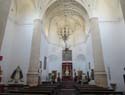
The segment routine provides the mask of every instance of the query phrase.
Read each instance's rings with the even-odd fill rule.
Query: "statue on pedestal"
[[[91,69],[91,80],[94,80],[94,69]]]
[[[21,68],[18,66],[14,71],[11,76],[11,79],[13,79],[9,82],[15,81],[13,82],[18,83],[20,82],[18,81],[23,82],[22,80],[23,78],[23,74]]]
[[[69,76],[70,73],[67,65],[66,68],[65,75],[68,76]]]
[[[60,82],[61,80],[59,71],[58,73],[57,82]]]
[[[77,82],[77,76],[75,68],[74,71],[74,81]]]

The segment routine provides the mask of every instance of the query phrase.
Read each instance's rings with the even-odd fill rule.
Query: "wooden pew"
[[[81,91],[77,93],[79,94],[77,95],[87,95],[85,94],[91,95],[95,94],[96,95],[123,95],[123,92],[110,91]]]
[[[18,93],[29,94],[42,94],[51,95],[55,95],[56,94],[58,90],[57,90],[60,85],[61,84],[49,84],[51,85],[47,84],[43,84],[45,85],[41,85],[34,87],[25,87],[19,90],[10,90],[7,92],[12,93],[16,93],[20,94]]]
[[[117,92],[112,89],[107,88],[99,87],[95,85],[81,85],[75,84],[74,87],[75,87],[77,91],[77,95],[85,95],[86,94],[91,95],[95,94],[96,95],[123,95],[123,92]]]
[[[29,94],[33,95],[31,94],[37,94],[35,95],[40,94],[49,95],[53,95],[53,91],[51,90],[40,90],[42,91],[38,90],[34,90],[34,91],[29,90],[27,91],[10,91],[9,93],[17,95],[15,94],[24,94],[22,95],[26,94],[31,95]]]
[[[29,94],[43,94],[50,95],[54,94],[54,88],[49,88],[51,87],[48,88],[44,87],[46,88],[42,87],[30,87],[32,88],[28,88],[17,90],[10,90],[9,93],[14,93],[18,94],[16,93]]]
[[[18,94],[19,95],[49,95],[47,94],[34,94],[30,93],[32,94],[19,93]],[[0,93],[0,95],[18,95],[16,94],[18,93]]]

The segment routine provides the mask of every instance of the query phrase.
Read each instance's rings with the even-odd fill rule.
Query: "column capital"
[[[100,18],[96,17],[92,17],[91,16],[90,21],[93,20],[98,20]]]
[[[37,22],[42,22],[41,19],[34,19],[34,23]]]
[[[40,19],[34,19],[33,23],[34,23],[35,26],[42,25],[43,25],[43,21]]]

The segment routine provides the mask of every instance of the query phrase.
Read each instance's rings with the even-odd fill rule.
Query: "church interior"
[[[125,0],[0,0],[0,95],[65,95],[125,95],[125,42]]]

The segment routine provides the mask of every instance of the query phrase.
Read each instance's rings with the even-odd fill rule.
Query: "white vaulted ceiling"
[[[18,13],[26,10],[23,9],[30,9],[32,7],[40,11],[42,11],[38,9],[44,9],[44,10],[48,8],[51,4],[57,1],[61,1],[59,2],[63,1],[67,1],[65,2],[72,1],[76,1],[82,4],[86,9],[90,11],[91,8],[92,10],[95,6],[97,0],[12,0],[16,9],[17,14]]]
[[[16,16],[18,19],[19,19],[28,15],[30,19],[31,18],[33,19],[37,17],[42,17],[48,8],[49,6],[58,1],[61,2],[65,1],[66,2],[75,1],[79,2],[83,7],[84,5],[84,8],[90,13],[88,14],[92,14],[93,9],[95,8],[96,0],[12,0],[13,4],[12,2],[11,12],[12,10],[12,15]]]
[[[12,11],[15,17],[16,14],[16,18],[18,15],[18,18],[24,17],[28,15],[28,17],[32,19],[32,20],[39,17],[43,18],[42,17],[48,8],[49,7],[53,4],[58,1],[61,2],[65,1],[67,2],[72,1],[76,1],[83,6],[88,13],[90,17],[93,16],[98,16],[96,17],[102,16],[104,17],[109,16],[107,17],[112,16],[118,17],[119,11],[119,4],[120,6],[119,0],[12,0],[13,4],[12,2],[11,12]]]
[[[93,7],[96,0],[90,1],[92,0],[13,0],[12,6],[11,9],[11,16],[12,16],[17,19],[15,20],[19,23],[24,23],[22,22],[29,23],[33,22],[34,19],[37,18],[43,19],[45,32],[47,37],[48,37],[49,42],[55,44],[59,44],[60,42],[60,40],[57,34],[57,28],[63,28],[65,24],[65,20],[67,17],[67,22],[70,29],[73,30],[74,33],[73,34],[70,38],[69,43],[71,43],[73,45],[77,44],[79,41],[79,43],[84,41],[85,39],[86,31],[87,27],[86,27],[88,23],[87,22],[88,18],[90,15],[92,11],[92,7]],[[76,37],[80,36],[82,37],[77,38],[73,38],[76,36],[74,35],[78,35]],[[75,39],[76,39],[78,40],[76,41]],[[63,43],[62,40],[61,43]],[[80,38],[82,39],[79,39]]]
[[[120,0],[12,0],[12,4],[11,8],[10,17],[14,19],[17,22],[23,24],[23,23],[30,24],[28,23],[33,23],[33,20],[36,19],[40,18],[43,22],[44,25],[45,33],[50,43],[56,44],[59,45],[59,44],[63,45],[63,43],[59,38],[57,34],[58,27],[59,28],[65,27],[64,26],[66,22],[65,21],[66,17],[67,18],[67,22],[70,29],[74,31],[73,36],[72,34],[70,38],[68,41],[71,45],[69,46],[73,46],[74,45],[85,41],[87,36],[86,37],[88,30],[88,22],[90,17],[94,16],[102,18],[111,18],[115,17],[115,18],[119,17],[119,5],[118,1]]]
[[[44,16],[43,20],[44,20],[46,35],[47,35],[49,39],[48,39],[50,43],[57,44],[61,44],[59,45],[64,46],[64,43],[62,39],[59,39],[58,33],[56,33],[60,31],[57,31],[65,27],[66,23],[70,29],[70,30],[74,31],[73,32],[69,39],[68,40],[68,45],[72,46],[85,41],[87,26],[89,18],[89,16],[85,8],[80,4],[74,0],[57,0],[57,1],[50,5],[47,9]]]

